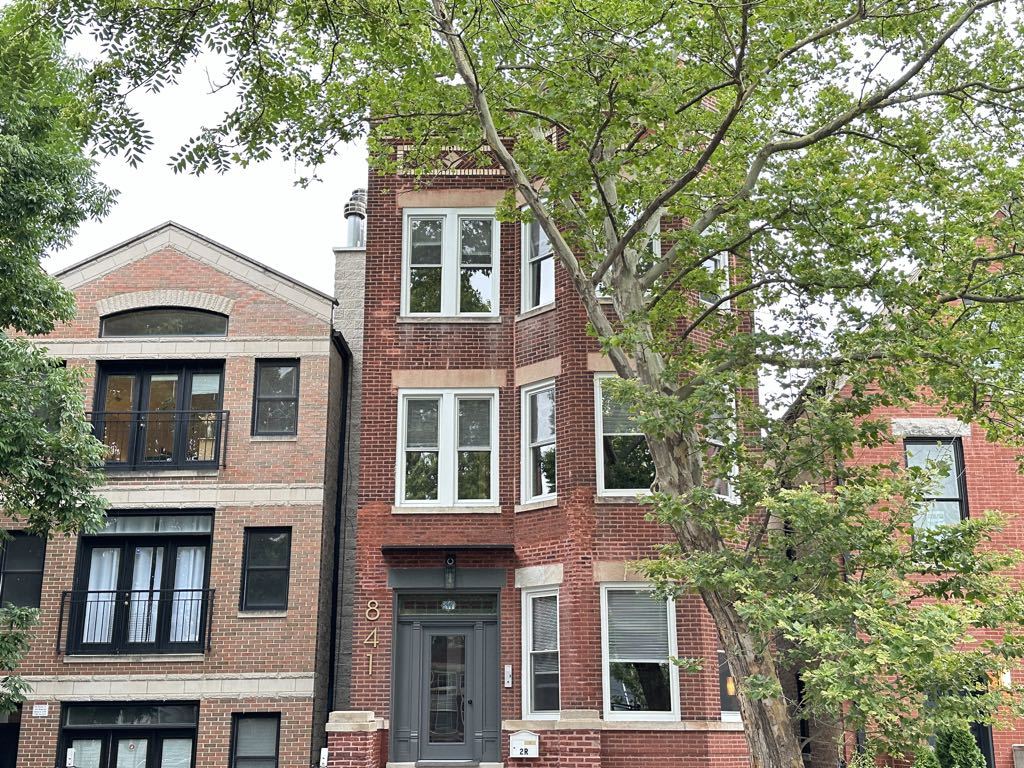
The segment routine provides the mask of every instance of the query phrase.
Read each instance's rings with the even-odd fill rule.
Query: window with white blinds
[[[658,599],[648,588],[632,586],[604,587],[602,606],[602,627],[604,638],[604,680],[606,717],[622,719],[672,719],[678,717],[677,670],[669,659],[675,652],[674,602]]]
[[[258,714],[235,714],[234,719],[233,748],[232,768],[277,768],[279,756],[278,744],[279,740],[280,715],[276,713]]]
[[[526,717],[537,715],[553,715],[559,711],[559,626],[557,590],[544,590],[524,593],[524,671],[525,675],[524,694],[524,708]]]

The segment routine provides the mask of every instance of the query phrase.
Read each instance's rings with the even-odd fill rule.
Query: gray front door
[[[474,674],[474,658],[479,651],[475,645],[472,625],[451,625],[424,628],[422,657],[426,662],[420,670],[425,677],[422,683],[423,699],[420,703],[421,721],[420,760],[472,760],[474,756],[471,735],[476,732],[477,709],[474,700],[480,682]]]
[[[391,716],[391,759],[397,762],[495,762],[500,760],[500,699],[499,638],[496,594],[450,592],[442,594],[398,594]]]

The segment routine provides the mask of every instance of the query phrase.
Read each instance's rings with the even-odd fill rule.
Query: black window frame
[[[138,307],[108,314],[100,318],[99,338],[148,338],[171,337],[183,337],[220,338],[227,337],[229,330],[229,316],[219,312],[193,307],[168,305]],[[211,317],[222,318],[224,322],[224,333],[206,333],[202,334],[184,333],[170,333],[152,334],[146,333],[124,334],[111,334],[107,332],[107,322],[112,319],[121,318],[133,314],[139,314],[156,311],[165,311],[170,310]]]
[[[40,588],[33,605],[15,605],[18,607],[39,609],[41,600],[42,584],[45,568],[47,538],[27,531],[6,531],[10,539],[0,540],[0,608],[7,604],[4,597],[8,573],[20,574],[24,573],[33,574],[38,573],[40,578]],[[25,569],[11,570],[7,568],[7,549],[12,539],[30,537],[40,539],[42,550],[38,571]]]
[[[191,765],[195,766],[199,739],[199,701],[161,702],[140,701],[122,702],[98,702],[78,701],[63,704],[61,708],[60,727],[58,742],[58,765],[63,765],[67,750],[75,739],[93,739],[101,741],[100,763],[101,767],[112,764],[112,754],[115,740],[119,738],[145,738],[152,744],[157,744],[160,748],[147,751],[146,768],[158,768],[164,740],[178,738],[190,738],[192,742]],[[106,709],[114,709],[127,706],[150,706],[159,707],[166,704],[176,706],[188,705],[194,707],[196,721],[190,724],[182,723],[165,724],[157,723],[117,725],[106,724],[69,725],[69,712],[78,707],[96,707]]]
[[[949,444],[953,450],[953,460],[951,469],[957,482],[960,497],[948,497],[926,496],[922,497],[922,503],[941,502],[953,502],[958,503],[961,521],[969,518],[966,470],[961,437],[909,437],[904,439],[903,454],[904,466],[909,468],[908,446],[934,446],[940,444]]]
[[[247,526],[244,530],[241,585],[239,595],[239,610],[243,612],[278,611],[284,611],[288,609],[290,590],[292,540],[293,530],[291,526]],[[254,569],[249,561],[251,550],[251,536],[257,534],[275,534],[278,533],[288,533],[288,547],[286,564],[282,566],[257,566],[254,570],[268,571],[284,571],[286,575],[283,601],[279,603],[265,604],[254,606],[248,605],[248,582],[250,571]]]
[[[251,436],[294,436],[298,435],[299,415],[299,403],[301,384],[301,361],[297,358],[259,358],[255,360],[251,428]],[[286,402],[295,401],[295,421],[293,429],[285,431],[268,431],[260,430],[258,424],[259,405],[263,401]],[[260,394],[260,375],[262,367],[282,367],[292,365],[295,369],[295,392],[293,396],[264,396]]]
[[[274,761],[275,768],[279,768],[280,764],[281,734],[281,712],[233,712],[232,718],[230,761],[230,768],[237,768],[239,757],[237,753],[238,745],[238,726],[240,721],[244,719],[275,719],[277,727],[276,733]],[[257,759],[268,759],[269,756],[263,756]],[[243,756],[244,760],[251,756]]]

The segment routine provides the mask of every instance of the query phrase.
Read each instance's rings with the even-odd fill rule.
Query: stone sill
[[[550,302],[550,303],[533,308],[520,313],[515,316],[515,321],[517,322],[544,314],[554,310],[556,306],[555,301]]]
[[[253,435],[249,437],[251,442],[298,442],[298,435]]]
[[[118,480],[153,479],[165,478],[169,479],[178,478],[215,477],[219,476],[220,468],[190,470],[186,469],[146,470],[136,470],[116,468],[104,468],[109,481]]]
[[[237,612],[237,617],[247,619],[272,618],[284,618],[288,616],[288,612],[286,608],[285,610],[244,611],[239,609]]]
[[[498,324],[502,323],[502,317],[500,316],[399,316],[396,321],[399,324]]]
[[[617,505],[640,505],[646,503],[640,501],[637,495],[610,495],[596,494],[594,497],[594,504]]]
[[[62,658],[64,663],[101,663],[105,664],[112,663],[130,663],[185,662],[205,662],[205,654],[201,653],[189,654],[134,654],[112,655],[66,655]]]
[[[743,732],[742,722],[735,722],[715,720],[697,720],[663,721],[585,719],[553,720],[541,720],[502,720],[502,731],[528,730],[533,731],[579,730],[622,731],[686,731],[709,732]]]
[[[395,515],[453,514],[500,514],[501,510],[500,506],[402,506],[396,505],[391,507],[391,513]]]
[[[515,513],[520,513],[549,508],[553,507],[557,507],[559,502],[556,496],[555,498],[542,499],[517,505],[513,508]]]

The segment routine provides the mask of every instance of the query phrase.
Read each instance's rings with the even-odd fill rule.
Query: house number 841
[[[376,622],[380,617],[380,612],[378,600],[368,600],[364,614],[367,621]],[[363,641],[363,644],[375,648],[379,645],[378,635],[378,630],[375,626]],[[367,671],[368,675],[373,675],[373,651],[366,653],[367,659]]]

